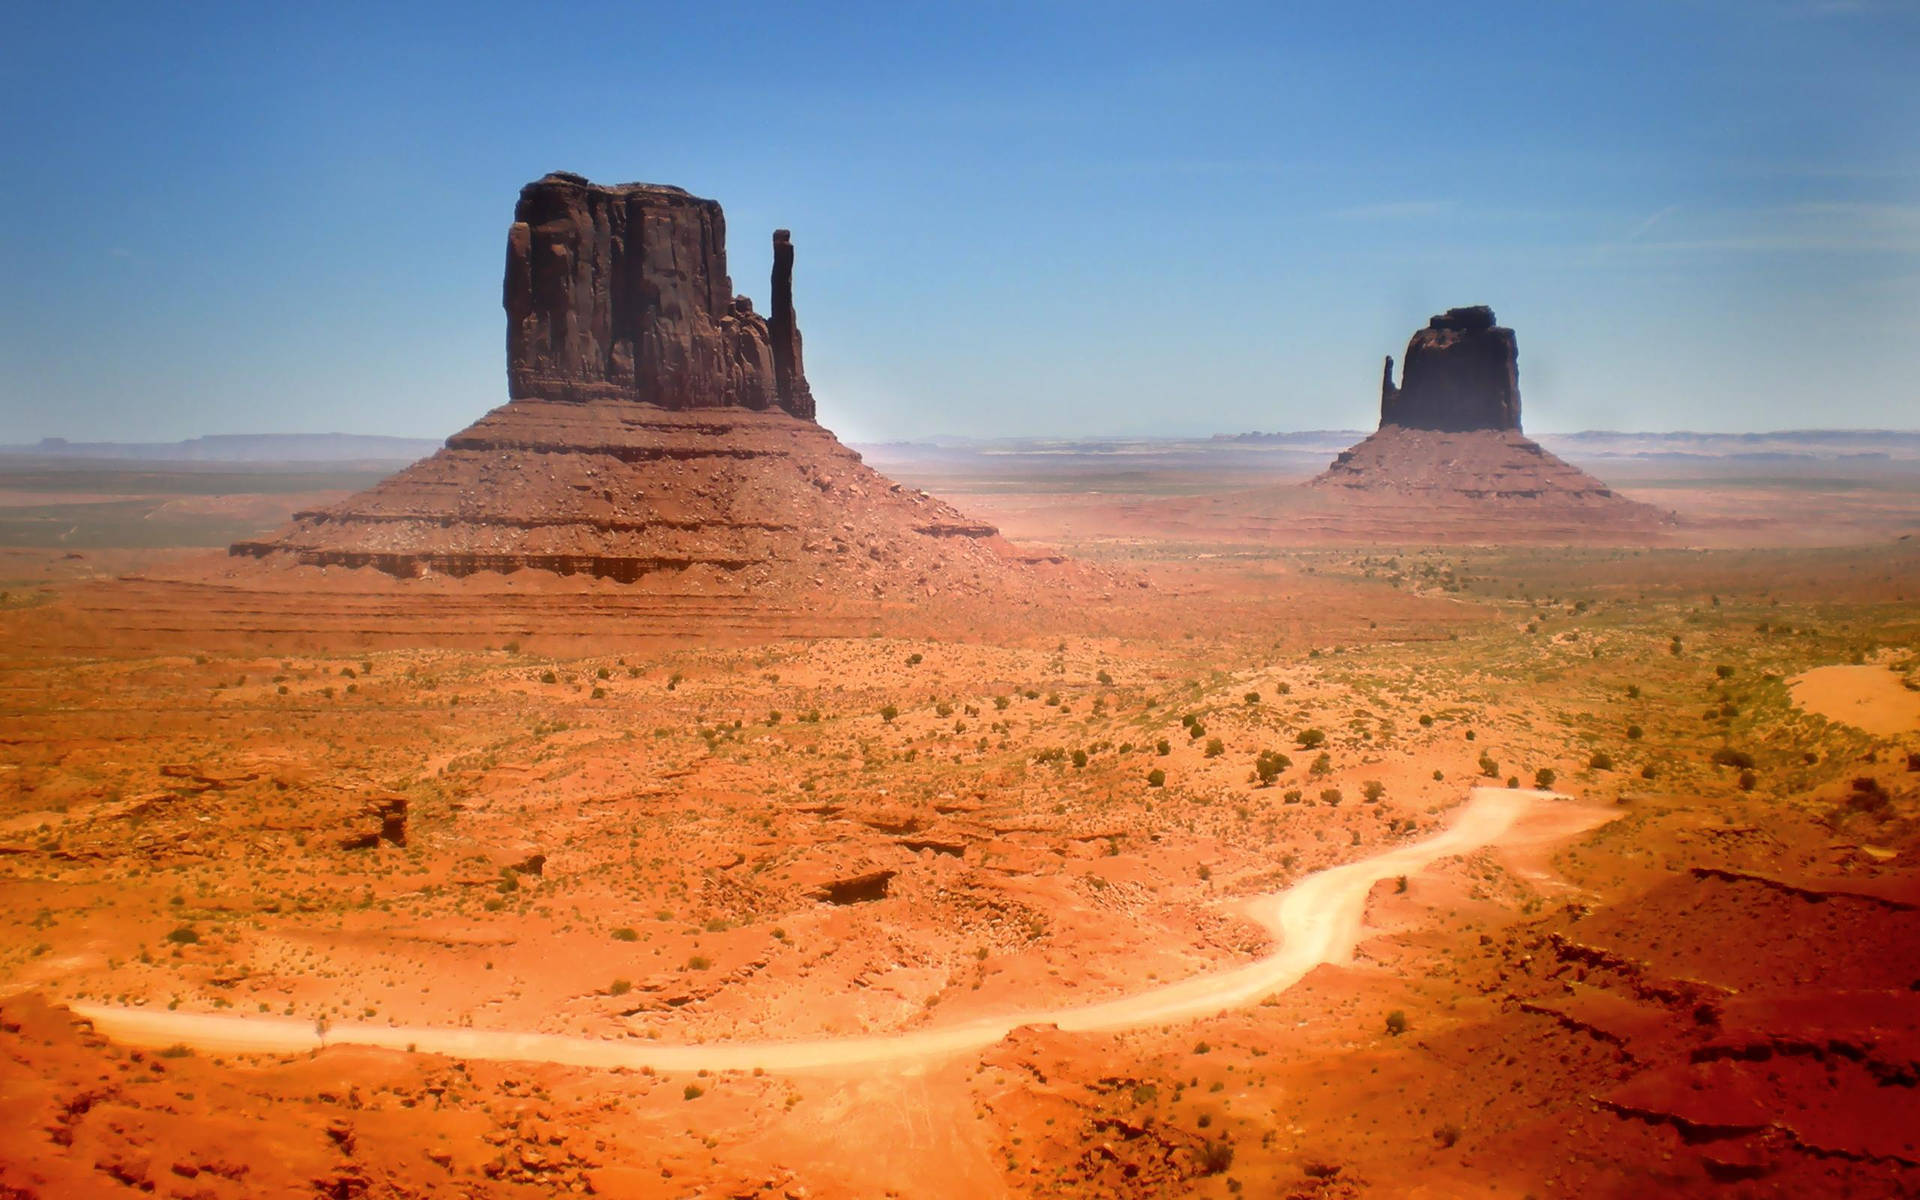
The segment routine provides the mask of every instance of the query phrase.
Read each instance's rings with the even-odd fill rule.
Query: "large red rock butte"
[[[233,545],[232,556],[311,566],[371,567],[400,578],[535,569],[694,590],[786,595],[991,592],[1008,571],[1032,564],[1009,551],[994,529],[876,473],[816,422],[792,299],[793,241],[785,229],[773,233],[772,317],[763,318],[731,288],[721,207],[677,188],[649,184],[599,185],[557,172],[524,187],[508,234],[505,279],[509,401],[448,440],[443,450],[333,507],[305,512],[268,538]]]
[[[1517,341],[1513,330],[1497,325],[1492,308],[1474,305],[1437,315],[1409,341],[1401,384],[1393,384],[1393,359],[1387,358],[1382,383],[1380,428],[1344,452],[1308,485],[1340,503],[1345,528],[1365,535],[1584,540],[1592,537],[1653,532],[1672,521],[1670,514],[1618,495],[1602,481],[1545,450],[1521,432]]]

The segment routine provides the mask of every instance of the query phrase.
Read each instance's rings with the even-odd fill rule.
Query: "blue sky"
[[[519,186],[551,169],[678,184],[726,205],[735,285],[766,309],[767,231],[790,226],[799,251],[796,296],[822,421],[853,440],[937,435],[1142,434],[1372,426],[1380,360],[1442,307],[1488,302],[1518,331],[1527,428],[1534,430],[1920,426],[1920,3],[1671,0],[1667,3],[728,5],[38,5],[13,13],[0,55],[0,251],[0,443],[47,436],[144,441],[222,432],[335,431],[445,436],[503,399],[502,246]]]

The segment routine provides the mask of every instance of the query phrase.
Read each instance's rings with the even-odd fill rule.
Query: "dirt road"
[[[1244,966],[1089,1005],[1015,1012],[949,1026],[892,1034],[782,1041],[676,1044],[474,1029],[337,1024],[321,1034],[311,1022],[282,1018],[190,1013],[88,1004],[71,1005],[107,1038],[147,1047],[183,1044],[208,1052],[300,1053],[331,1043],[382,1046],[474,1059],[541,1062],[599,1068],[627,1067],[672,1071],[761,1069],[779,1073],[890,1064],[909,1067],[991,1044],[1021,1025],[1054,1025],[1063,1030],[1116,1030],[1199,1018],[1251,1003],[1291,985],[1319,964],[1347,961],[1358,943],[1368,891],[1380,880],[1415,872],[1437,859],[1493,845],[1557,839],[1601,823],[1606,817],[1549,793],[1523,789],[1477,788],[1446,830],[1430,838],[1311,875],[1281,892],[1242,902],[1239,909],[1272,933],[1278,944],[1271,953]]]

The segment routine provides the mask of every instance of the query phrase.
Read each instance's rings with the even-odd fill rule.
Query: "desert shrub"
[[[1434,724],[1433,717],[1429,714],[1422,714],[1418,719],[1419,725],[1423,727],[1430,727]]]
[[[1297,736],[1297,745],[1303,749],[1313,749],[1324,745],[1327,740],[1327,736],[1323,730],[1315,728],[1301,730]]]
[[[637,941],[639,936],[636,930],[631,927],[620,927],[611,931],[611,936],[616,940],[627,942]]]
[[[633,985],[629,980],[622,978],[616,978],[609,986],[609,994],[616,997],[624,995],[631,991]]]
[[[995,696],[993,702],[997,711],[1005,711],[1010,705],[1011,701],[1009,697],[1004,695]]]
[[[1196,740],[1206,734],[1206,727],[1202,722],[1195,720],[1188,727],[1190,740]]]
[[[1166,778],[1165,770],[1154,768],[1147,773],[1146,780],[1148,787],[1159,788],[1164,786]]]
[[[688,1083],[683,1089],[683,1098],[688,1101],[696,1099],[704,1094],[704,1089],[698,1084]]]
[[[1166,739],[1161,739],[1157,741],[1155,749],[1157,755],[1161,756],[1165,756],[1169,754],[1171,749],[1171,743]]]
[[[1408,1030],[1409,1024],[1407,1017],[1403,1010],[1392,1010],[1385,1016],[1385,1028],[1390,1035],[1399,1036]]]
[[[1363,784],[1362,793],[1366,803],[1379,803],[1383,798],[1386,792],[1385,785],[1378,781],[1368,781]]]
[[[1197,868],[1196,875],[1199,880],[1203,882],[1209,881],[1213,875],[1209,865],[1203,864]]]
[[[1395,892],[1398,894],[1405,894],[1409,889],[1409,880],[1407,875],[1401,875],[1396,878],[1396,883]]]
[[[1857,811],[1874,813],[1886,808],[1890,801],[1890,796],[1883,786],[1875,778],[1863,776],[1852,779],[1847,800],[1847,805]]]
[[[1340,788],[1325,788],[1319,794],[1319,799],[1330,806],[1337,806],[1344,800]]]
[[[1299,789],[1290,789],[1283,793],[1283,801],[1287,804],[1297,804],[1302,802],[1303,798],[1303,792]]]
[[[1435,1140],[1441,1148],[1452,1148],[1458,1141],[1461,1135],[1460,1127],[1451,1123],[1446,1123],[1436,1128],[1434,1132]]]
[[[596,686],[591,690],[591,698],[595,700],[605,699],[609,693],[604,687]]]
[[[1332,762],[1329,754],[1321,751],[1309,767],[1310,774],[1317,777],[1330,774],[1332,770]]]
[[[1738,777],[1737,784],[1742,791],[1752,791],[1757,785],[1757,774],[1751,770],[1743,770]]]
[[[920,653],[916,652],[908,656],[906,663],[909,667],[920,665],[924,660],[924,656]]]
[[[1596,752],[1590,757],[1588,765],[1590,770],[1607,771],[1612,770],[1614,765],[1610,755],[1603,752]]]
[[[1213,758],[1222,756],[1225,752],[1225,747],[1223,742],[1219,737],[1209,738],[1204,751],[1205,757]]]
[[[1114,681],[1112,677],[1108,671],[1102,669],[1097,673],[1096,678],[1097,682],[1104,686],[1111,686]]]
[[[1735,670],[1732,666],[1725,664],[1718,664],[1715,668],[1716,676],[1720,679],[1724,680],[1729,679],[1735,674]]]
[[[597,669],[596,677],[601,680],[606,680],[610,678],[611,674],[609,668],[603,666]]]
[[[1640,772],[1640,777],[1646,780],[1654,780],[1658,774],[1657,768],[1650,763],[1643,766]]]
[[[1629,685],[1626,689],[1626,694],[1629,699],[1639,699],[1642,693],[1639,685]]]
[[[1505,787],[1510,788],[1518,788],[1521,782],[1517,776],[1509,776],[1506,781]]]
[[[1752,768],[1756,763],[1749,753],[1724,746],[1715,750],[1711,760],[1717,765],[1736,767],[1743,770]]]
[[[711,961],[703,955],[695,955],[688,958],[687,967],[692,970],[703,971],[711,968]]]
[[[892,723],[900,713],[897,705],[890,703],[879,709],[879,714],[885,722]]]
[[[1499,771],[1498,764],[1490,755],[1483,751],[1478,760],[1478,767],[1482,776],[1490,778],[1497,778]]]
[[[1439,769],[1435,769],[1432,773],[1433,780],[1437,782],[1444,780],[1444,773]]]
[[[1083,768],[1088,764],[1089,758],[1087,752],[1083,749],[1075,749],[1072,753],[1072,761],[1075,768]]]
[[[1230,1169],[1234,1160],[1234,1148],[1229,1142],[1209,1140],[1203,1143],[1199,1157],[1201,1172],[1205,1175],[1216,1175],[1224,1173]]]
[[[201,940],[198,931],[190,925],[182,925],[170,931],[166,936],[166,940],[177,945],[183,945],[196,944]]]
[[[1629,724],[1626,730],[1626,737],[1630,740],[1640,740],[1643,736],[1644,732],[1641,726],[1637,724]]]
[[[1552,768],[1543,767],[1537,769],[1534,774],[1534,786],[1539,789],[1547,789],[1553,786],[1557,778],[1557,774]]]
[[[1285,754],[1270,750],[1260,752],[1255,762],[1255,773],[1263,786],[1270,785],[1281,773],[1292,765],[1290,759]]]
[[[551,685],[559,683],[556,673],[550,669],[542,673],[539,680],[544,684]]]

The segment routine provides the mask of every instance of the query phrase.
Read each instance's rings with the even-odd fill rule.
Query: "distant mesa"
[[[1600,480],[1562,460],[1522,434],[1517,341],[1513,330],[1499,325],[1490,306],[1454,308],[1434,317],[1409,340],[1400,384],[1394,384],[1391,356],[1382,375],[1380,429],[1340,454],[1309,486],[1344,500],[1371,536],[1400,536],[1425,534],[1581,540],[1627,532],[1649,532],[1674,522],[1672,515],[1616,494]]]
[[[692,588],[753,595],[827,592],[875,598],[891,593],[992,592],[1004,573],[1036,562],[1016,556],[994,529],[876,473],[816,421],[793,300],[794,242],[785,229],[772,234],[771,316],[763,317],[731,289],[723,212],[716,202],[653,183],[600,186],[574,174],[553,173],[523,188],[508,235],[504,287],[509,401],[450,438],[438,452],[335,506],[301,513],[269,538],[232,545],[232,556],[309,566],[372,567],[397,577],[539,570],[631,582],[659,576]]]

